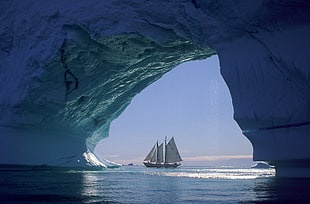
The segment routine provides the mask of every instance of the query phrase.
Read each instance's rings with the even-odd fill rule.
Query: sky
[[[117,119],[112,122],[109,137],[100,141],[96,147],[95,154],[100,157],[123,164],[133,163],[140,165],[147,154],[156,142],[163,142],[166,135],[169,139],[173,136],[183,160],[183,165],[230,165],[238,163],[244,163],[248,164],[252,163],[252,147],[250,143],[242,133],[238,125],[233,119],[233,110],[231,98],[228,88],[220,74],[220,70],[218,56],[213,56],[205,60],[193,61],[184,63],[178,66],[135,96],[131,103],[121,115]]]

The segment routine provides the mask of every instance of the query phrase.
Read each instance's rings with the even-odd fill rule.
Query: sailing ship
[[[166,137],[165,140],[165,144],[161,143],[159,146],[157,141],[156,144],[155,144],[144,160],[143,163],[146,167],[169,168],[175,168],[181,165],[180,161],[182,161],[182,159],[180,155],[173,137],[172,137],[168,143],[166,143]],[[164,152],[164,148],[165,146],[165,150]]]

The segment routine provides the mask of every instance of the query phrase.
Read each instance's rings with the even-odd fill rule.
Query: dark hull
[[[159,164],[147,162],[143,162],[143,164],[147,167],[163,168],[175,168],[181,165],[181,163],[169,163]]]

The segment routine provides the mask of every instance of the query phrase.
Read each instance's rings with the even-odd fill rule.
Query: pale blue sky
[[[110,137],[103,140],[96,146],[96,152],[99,157],[103,156],[106,159],[126,164],[132,162],[136,164],[141,164],[145,156],[157,140],[162,141],[165,136],[171,137],[174,136],[181,155],[184,160],[183,164],[203,164],[207,165],[215,159],[225,161],[226,156],[233,155],[237,158],[241,157],[248,161],[251,161],[252,147],[249,141],[242,135],[241,131],[236,123],[233,119],[233,111],[231,99],[229,91],[220,73],[218,58],[217,56],[213,56],[205,60],[188,62],[180,65],[165,75],[159,80],[148,87],[135,97],[127,108],[120,117],[113,121],[110,131]]]

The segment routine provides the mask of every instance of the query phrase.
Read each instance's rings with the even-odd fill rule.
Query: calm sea
[[[91,203],[195,203],[213,203],[217,204],[228,203],[310,203],[310,180],[306,179],[285,179],[275,178],[273,169],[258,169],[225,167],[217,168],[195,167],[188,167],[184,166],[176,169],[159,169],[147,168],[143,166],[126,166],[116,169],[110,169],[103,171],[75,171],[71,170],[67,171],[31,170],[6,170],[2,169],[0,172],[0,203]]]

